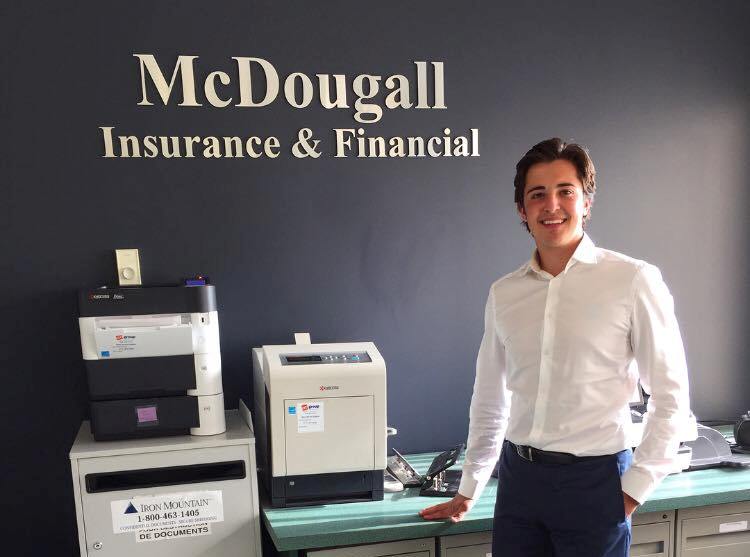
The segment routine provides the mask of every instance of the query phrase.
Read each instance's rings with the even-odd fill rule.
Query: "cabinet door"
[[[629,553],[630,557],[671,557],[670,550],[670,530],[668,522],[651,524],[637,525],[632,526],[632,539],[630,551]]]

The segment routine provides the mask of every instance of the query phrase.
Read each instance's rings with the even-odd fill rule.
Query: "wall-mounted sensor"
[[[142,284],[141,279],[141,274],[139,257],[139,253],[138,249],[115,249],[118,280],[119,286],[139,286]]]

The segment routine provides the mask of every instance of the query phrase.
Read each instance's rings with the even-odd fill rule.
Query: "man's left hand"
[[[639,502],[634,499],[629,495],[623,491],[624,506],[625,514],[626,518],[629,518],[637,507],[639,506]]]

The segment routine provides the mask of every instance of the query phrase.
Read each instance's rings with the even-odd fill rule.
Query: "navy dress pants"
[[[518,455],[513,445],[505,441],[499,463],[498,489],[494,520],[492,551],[494,557],[627,557],[631,539],[631,522],[625,516],[620,477],[632,463],[632,451],[628,449],[615,454],[587,459],[568,464],[551,464],[528,461]]]

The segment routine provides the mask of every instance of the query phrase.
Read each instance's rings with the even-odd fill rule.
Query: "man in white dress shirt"
[[[421,510],[422,518],[461,520],[481,493],[500,456],[493,539],[493,556],[626,557],[631,537],[630,516],[672,468],[679,444],[678,430],[689,414],[688,378],[683,346],[669,291],[656,266],[595,246],[583,228],[590,216],[596,186],[594,165],[584,147],[555,138],[536,144],[516,165],[515,200],[519,215],[537,245],[530,261],[491,285],[485,312],[485,331],[478,354],[466,455],[459,492],[451,501]],[[643,438],[634,455],[631,451],[629,402],[639,380],[650,396]]]

